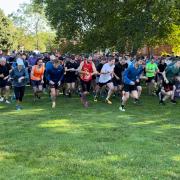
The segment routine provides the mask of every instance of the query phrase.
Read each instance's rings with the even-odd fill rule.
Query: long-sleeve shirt
[[[51,68],[47,69],[47,73],[46,71],[47,75],[47,79],[50,81],[54,81],[52,82],[57,83],[63,79],[64,74],[64,70],[62,66],[60,65],[59,64],[58,68],[55,68],[53,65]]]
[[[16,67],[15,67],[10,74],[10,78],[11,77],[13,81],[12,82],[13,86],[17,87],[21,87],[26,85],[29,79],[29,75],[27,69],[23,68],[20,70]],[[19,83],[19,78],[20,78],[23,77],[25,78],[20,82]]]
[[[137,69],[134,64],[132,64],[124,71],[123,76],[123,81],[124,83],[130,85],[133,81],[135,84],[135,81],[139,79],[141,74],[143,73],[143,67],[141,66],[140,65]]]

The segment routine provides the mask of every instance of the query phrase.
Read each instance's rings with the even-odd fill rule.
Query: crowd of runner
[[[60,93],[60,91],[66,96],[70,98],[73,95],[79,95],[83,106],[87,108],[89,105],[87,96],[89,95],[93,96],[94,102],[98,102],[100,100],[104,100],[107,104],[112,104],[112,96],[120,97],[120,104],[119,111],[125,111],[126,104],[130,96],[132,97],[135,104],[139,104],[140,102],[142,87],[146,87],[148,96],[156,95],[159,99],[160,104],[164,105],[166,100],[169,98],[171,103],[176,104],[176,93],[180,92],[176,85],[180,83],[180,58],[171,56],[167,57],[164,56],[156,58],[152,57],[151,58],[140,56],[134,56],[125,54],[105,55],[100,56],[88,55],[66,55],[62,56],[58,54],[44,54],[22,53],[16,53],[18,54],[6,55],[0,55],[0,102],[10,104],[13,97],[16,99],[16,110],[22,110],[22,102],[25,92],[25,88],[27,84],[32,86],[33,94],[33,101],[37,101],[40,100],[43,93],[49,93],[52,103],[52,108],[56,108],[56,100]],[[11,93],[11,88],[14,91]]]

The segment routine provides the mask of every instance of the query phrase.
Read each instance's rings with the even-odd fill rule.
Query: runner
[[[146,83],[147,81],[148,94],[151,95],[153,94],[153,90],[157,89],[156,88],[157,82],[156,84],[155,79],[156,73],[160,72],[159,71],[157,65],[155,62],[156,61],[152,58],[150,62],[148,64],[147,62],[146,69],[146,75],[147,79]]]
[[[71,56],[70,61],[68,61],[65,65],[65,73],[66,73],[65,77],[65,81],[67,84],[67,91],[70,98],[72,96],[70,95],[74,92],[75,88],[75,83],[77,79],[77,77],[76,73],[78,68],[78,64],[75,61],[75,57],[73,56]]]
[[[14,92],[16,100],[16,110],[20,110],[22,109],[21,104],[24,96],[25,88],[26,85],[28,81],[29,77],[27,69],[24,66],[24,64],[22,59],[18,58],[17,61],[17,67],[14,68],[10,74],[11,79],[12,77],[13,82]]]
[[[59,93],[59,88],[61,84],[61,81],[64,75],[64,71],[62,66],[60,65],[60,61],[57,59],[56,58],[53,62],[53,66],[51,68],[50,66],[48,70],[47,71],[47,78],[49,81],[50,91],[52,103],[52,108],[55,108],[56,106],[56,99]]]
[[[138,104],[139,98],[136,83],[139,83],[141,74],[143,73],[143,69],[142,65],[143,61],[139,58],[137,58],[134,64],[131,64],[125,71],[123,75],[124,88],[123,92],[122,103],[119,109],[119,110],[124,111],[125,111],[125,105],[128,99],[130,94],[135,100]]]
[[[175,96],[174,95],[176,90],[176,86],[175,85],[176,81],[180,81],[180,60],[178,60],[173,64],[171,64],[167,66],[167,67],[163,73],[164,80],[163,87],[159,95],[160,95],[160,104],[164,104],[164,102],[168,97],[169,96],[171,97],[171,101],[174,105],[175,104],[177,103],[175,99]]]
[[[101,74],[101,71],[103,66],[106,62],[106,58],[105,57],[101,57],[103,58],[101,59],[99,64],[97,65],[96,70],[97,68],[96,82],[95,91],[94,98],[94,102],[97,102],[98,92],[100,88],[99,85],[99,78]],[[102,89],[99,91],[101,91],[100,94],[102,98]]]
[[[126,62],[125,58],[121,58],[117,60],[116,61],[116,62],[114,70],[114,73],[113,82],[116,93],[117,91],[121,91],[123,87],[122,79],[122,75],[124,71],[124,70],[128,68],[128,64]]]
[[[114,86],[112,80],[114,73],[115,61],[114,57],[109,57],[108,59],[108,63],[104,64],[101,71],[99,80],[99,84],[97,85],[100,85],[96,87],[96,94],[95,99],[97,99],[97,97],[99,90],[103,87],[107,86],[108,88],[108,94],[105,101],[109,104],[113,104],[112,103],[110,100],[110,98],[112,94],[114,91]]]
[[[87,56],[85,56],[84,61],[82,61],[79,67],[79,71],[80,75],[81,83],[82,88],[80,93],[81,101],[86,109],[89,106],[88,103],[86,95],[87,96],[89,94],[91,86],[92,76],[96,74],[97,74],[96,68],[93,62],[92,63],[92,59]]]
[[[11,83],[10,82],[9,77],[9,73],[11,69],[10,65],[7,63],[5,58],[3,57],[1,57],[0,60],[0,94],[1,92],[0,102],[6,101],[5,102],[5,103],[10,104],[10,101],[8,100],[9,96]]]
[[[37,65],[32,66],[31,75],[31,83],[33,88],[34,96],[34,101],[36,101],[36,99],[40,99],[40,93],[42,93],[43,89],[43,82],[44,84],[43,77],[44,79],[43,75],[44,77],[45,66],[43,62],[43,59],[42,58],[38,58],[35,64]]]

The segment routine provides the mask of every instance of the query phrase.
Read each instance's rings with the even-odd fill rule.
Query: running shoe
[[[18,105],[16,105],[16,109],[17,111],[21,110],[21,107]]]
[[[97,96],[94,96],[94,102],[95,102],[99,101],[97,100]]]
[[[171,100],[172,105],[173,104],[177,104],[177,101],[173,100]]]
[[[111,105],[112,103],[107,97],[105,101],[105,102]]]
[[[7,100],[5,100],[6,105],[7,104],[11,104],[11,102]]]
[[[56,107],[56,103],[54,102],[52,102],[52,108],[55,108]]]
[[[4,98],[2,96],[0,99],[0,102],[3,102],[4,100]]]
[[[125,108],[121,106],[119,108],[120,111],[125,112]]]

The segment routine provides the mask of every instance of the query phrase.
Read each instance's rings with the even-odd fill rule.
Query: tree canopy
[[[0,23],[1,21],[0,26],[0,49],[7,49],[12,48],[13,44],[13,42],[14,30],[15,30],[12,23],[9,18],[6,17],[1,9],[0,10]]]
[[[64,38],[78,40],[82,43],[84,48],[91,50],[99,48],[103,48],[110,47],[122,51],[128,50],[134,52],[145,44],[152,46],[158,44],[163,39],[167,38],[173,29],[171,25],[180,23],[178,17],[180,17],[179,6],[180,2],[175,0],[108,0],[104,1],[98,0],[49,0],[34,0],[35,4],[44,6],[47,17],[51,24],[57,31],[57,35]]]

